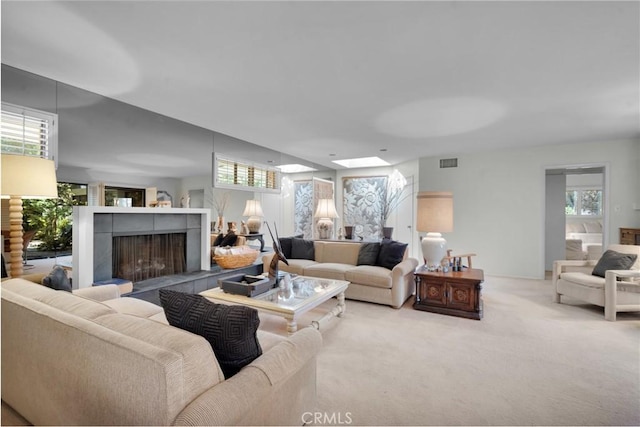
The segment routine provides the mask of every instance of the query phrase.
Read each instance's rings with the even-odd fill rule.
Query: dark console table
[[[262,233],[252,233],[248,234],[239,234],[239,236],[243,236],[244,237],[248,240],[257,240],[261,243],[260,250],[262,252],[264,252],[264,245],[265,245]]]
[[[482,283],[484,279],[483,270],[466,268],[462,271],[438,272],[431,272],[422,266],[414,272],[416,287],[415,303],[413,307],[419,310],[479,320],[483,317],[483,304],[481,296]]]

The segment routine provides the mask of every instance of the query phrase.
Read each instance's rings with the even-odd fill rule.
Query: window
[[[79,206],[88,206],[88,200],[87,184],[66,183],[64,184],[68,185],[70,190],[72,199],[75,202],[72,204]]]
[[[259,192],[267,192],[280,193],[280,172],[277,168],[265,166],[245,161],[234,159],[213,153],[213,186],[217,188],[224,188],[244,190],[249,190]]]
[[[602,190],[598,189],[570,189],[566,191],[566,197],[565,214],[571,216],[602,216]]]
[[[115,206],[115,200],[122,198],[130,198],[132,207],[145,207],[145,189],[128,188],[108,186],[105,186],[105,206]]]
[[[1,125],[0,130],[2,153],[34,156],[54,160],[57,168],[57,114],[30,109],[7,103],[2,103]]]

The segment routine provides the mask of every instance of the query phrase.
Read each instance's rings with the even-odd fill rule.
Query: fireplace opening
[[[164,234],[136,235],[132,236],[113,236],[113,243],[112,272],[114,277],[125,279],[135,282],[170,275],[186,272],[186,233],[168,233]]]

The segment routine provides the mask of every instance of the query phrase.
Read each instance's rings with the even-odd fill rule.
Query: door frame
[[[546,247],[546,180],[547,170],[562,169],[569,170],[574,169],[601,168],[603,177],[602,180],[602,211],[602,231],[603,235],[602,238],[603,252],[610,243],[610,169],[611,167],[609,162],[597,162],[595,163],[576,163],[570,164],[548,165],[543,167],[542,176],[543,185],[542,188],[545,189],[542,193],[541,214],[541,228],[543,231],[543,241],[540,249],[542,253],[540,258],[541,266],[541,271],[546,271],[545,267]]]

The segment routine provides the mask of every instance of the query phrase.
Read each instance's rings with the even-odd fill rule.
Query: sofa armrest
[[[413,274],[418,265],[418,259],[408,257],[394,267],[391,272],[392,281],[391,294],[391,306],[394,308],[400,308],[413,292],[415,288]]]
[[[597,264],[598,260],[556,260],[553,264],[553,280],[555,280],[559,277],[561,273],[566,272],[584,272],[590,274],[593,269],[593,267]]]
[[[634,311],[638,310],[640,308],[637,304],[625,306],[626,305],[619,306],[617,301],[618,283],[618,279],[623,279],[632,280],[634,281],[627,281],[624,283],[627,288],[631,287],[634,288],[633,292],[637,292],[640,291],[640,282],[636,282],[637,278],[640,278],[640,270],[607,270],[605,273],[605,302],[604,306],[605,314],[605,319],[609,321],[616,321],[617,310],[628,311],[629,308]]]
[[[255,424],[301,424],[302,412],[293,415],[296,419],[283,423],[283,414],[288,411],[305,410],[312,411],[315,402],[311,403],[311,407],[306,407],[306,402],[299,395],[301,386],[308,386],[315,395],[315,358],[322,345],[322,338],[320,333],[312,327],[306,327],[275,346],[232,377],[206,391],[188,405],[174,420],[174,425],[236,425]],[[280,408],[277,402],[290,403],[290,408]],[[314,378],[294,378],[298,373],[307,376],[312,374]],[[294,408],[296,402],[304,407]]]
[[[120,297],[120,289],[118,285],[114,284],[108,284],[106,285],[94,286],[73,290],[73,294],[97,301],[106,301],[111,299],[115,299]]]
[[[392,274],[394,278],[394,282],[396,277],[400,278],[410,274],[412,275],[419,263],[418,260],[409,257],[405,259],[394,267],[392,270]]]
[[[640,281],[640,270],[630,269],[632,270],[607,270],[605,273],[605,279],[614,283],[618,280],[626,282],[636,282]]]

